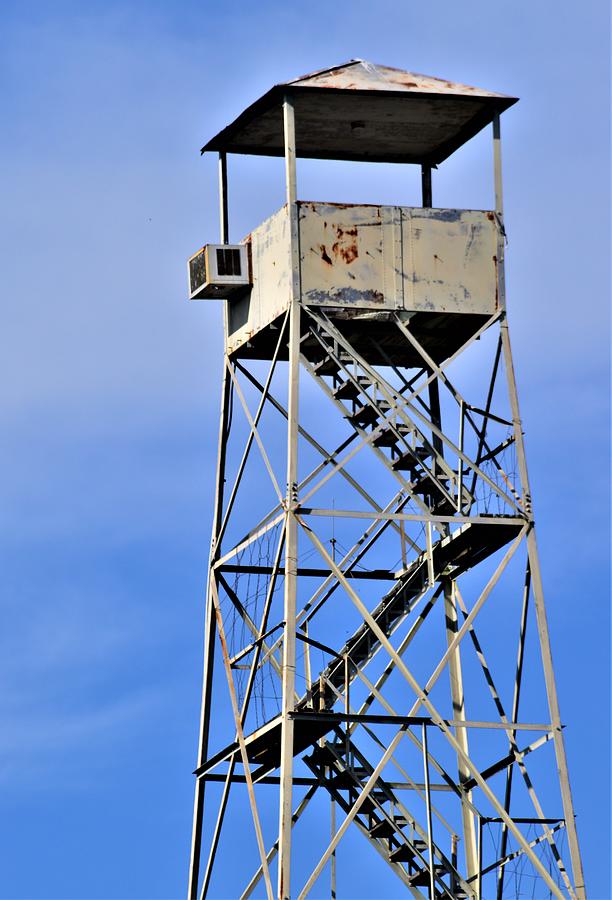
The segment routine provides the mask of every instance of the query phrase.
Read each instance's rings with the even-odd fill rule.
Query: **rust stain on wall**
[[[324,262],[330,266],[332,265],[332,261],[326,249],[325,245],[320,245],[320,251],[321,257]]]
[[[336,230],[337,241],[332,245],[332,251],[336,257],[340,257],[347,265],[352,263],[359,255],[357,241],[358,229],[355,227],[344,229],[337,225]]]

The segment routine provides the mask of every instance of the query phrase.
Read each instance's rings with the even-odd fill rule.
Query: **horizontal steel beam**
[[[436,515],[425,513],[380,512],[358,510],[328,509],[305,507],[299,507],[300,515],[309,515],[323,517],[353,518],[360,519],[403,521],[430,522],[434,524],[501,524],[505,525],[510,524],[525,525],[527,521],[525,517],[513,516],[492,516],[482,515],[478,516],[442,515]]]
[[[424,784],[403,782],[385,781],[385,784],[392,790],[409,790],[424,791]],[[299,776],[293,777],[293,784],[300,786],[318,786],[322,784],[319,779]],[[208,782],[219,783],[224,783],[227,779],[227,775],[218,773],[207,773],[201,776],[201,780]],[[254,782],[258,785],[267,785],[278,786],[281,779],[277,776],[265,776]],[[449,785],[440,783],[434,783],[429,786],[432,791],[454,792]],[[242,784],[246,784],[246,779],[245,775],[233,774],[229,780],[231,783]],[[535,822],[541,822],[545,820],[532,820]],[[559,819],[549,820],[556,823]],[[338,788],[338,790],[343,790],[343,788]]]
[[[219,568],[223,572],[249,574],[260,574],[267,575],[284,573],[283,565],[276,570],[270,566],[225,564]],[[350,571],[346,573],[346,578],[377,580],[388,580],[392,581],[396,579],[396,574],[390,570],[382,569],[377,569],[368,571],[360,570]],[[307,577],[327,578],[334,574],[330,569],[318,568],[311,568],[297,567],[297,575]]]
[[[310,721],[324,721],[332,724],[351,723],[361,723],[399,725],[424,725],[438,728],[440,723],[429,717],[349,713],[311,712],[294,711],[289,713],[290,717],[296,720]],[[530,723],[487,721],[455,720],[441,719],[441,723],[449,727],[487,729],[509,731],[518,730],[551,732],[553,727],[548,723]]]
[[[549,818],[527,817],[519,817],[513,816],[513,822],[520,824],[526,824],[541,825],[545,824],[549,825],[553,825],[564,821],[563,817]],[[495,823],[502,824],[503,820],[497,817],[481,817],[484,824],[485,823]]]
[[[305,786],[313,786],[321,783],[318,779],[311,777],[307,777],[295,776],[292,780],[294,785]],[[201,776],[203,781],[224,783],[227,779],[227,775],[219,773],[207,773]],[[257,780],[256,784],[274,785],[278,786],[281,779],[277,776],[266,776]],[[233,774],[229,780],[231,783],[246,784],[246,776],[238,774]]]

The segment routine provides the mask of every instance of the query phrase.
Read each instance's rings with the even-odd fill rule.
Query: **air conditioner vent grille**
[[[190,259],[189,266],[190,294],[194,294],[203,284],[207,282],[207,276],[206,257],[203,251]]]
[[[235,248],[229,248],[225,247],[216,249],[217,265],[217,271],[219,276],[239,276],[242,274],[241,267],[241,254],[239,249]]]

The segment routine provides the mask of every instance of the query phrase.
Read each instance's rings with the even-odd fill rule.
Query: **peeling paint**
[[[461,221],[462,210],[450,210],[435,209],[430,211],[433,217],[439,221],[453,223]]]
[[[470,235],[468,241],[466,245],[465,254],[465,258],[468,258],[476,236],[476,228],[474,225],[470,225]]]
[[[333,264],[331,259],[326,250],[325,244],[320,245],[320,254],[323,261],[327,264],[331,266]]]
[[[334,290],[327,292],[319,290],[310,290],[304,294],[304,299],[310,304],[326,305],[330,303],[339,303],[355,305],[356,306],[362,303],[374,303],[382,305],[385,300],[383,294],[379,291],[369,289],[361,290],[354,288],[341,288],[343,289]]]

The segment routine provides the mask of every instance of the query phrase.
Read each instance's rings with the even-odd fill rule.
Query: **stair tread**
[[[379,417],[377,410],[371,404],[365,404],[357,407],[352,411],[348,413],[347,418],[349,421],[363,424],[371,424],[376,421]]]
[[[397,459],[393,463],[394,470],[404,470],[419,469],[426,460],[432,456],[432,452],[424,447],[415,447],[407,450]]]
[[[411,885],[421,886],[429,884],[430,876],[429,868],[423,868],[410,877]],[[444,866],[436,865],[434,867],[434,871],[437,875],[441,876],[447,873],[447,869]]]
[[[403,844],[390,852],[389,857],[392,862],[410,862],[415,858],[416,854],[408,845]]]
[[[403,827],[405,827],[408,823],[407,819],[403,816],[399,817],[395,817],[393,823],[385,819],[381,820],[369,829],[369,832],[372,837],[382,837],[391,836]]]
[[[438,478],[437,481],[428,476],[423,476],[413,483],[412,488],[412,493],[424,495],[427,494],[436,495],[444,497],[440,483],[441,481],[445,488],[448,486],[443,483],[448,481],[448,479],[442,479]]]
[[[350,399],[357,398],[360,392],[357,386],[350,381],[344,381],[333,390],[333,394],[336,399]]]
[[[381,447],[395,447],[399,440],[399,437],[390,429],[384,429],[372,442],[374,446]]]
[[[337,362],[330,357],[326,357],[313,365],[313,370],[318,376],[327,375],[333,375],[338,373],[340,367]]]

